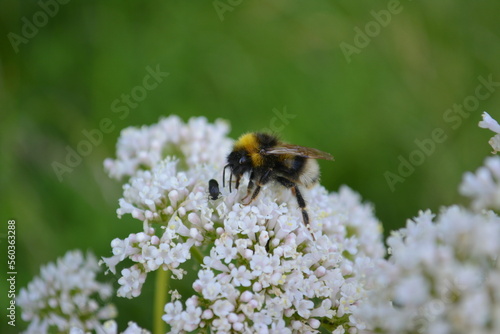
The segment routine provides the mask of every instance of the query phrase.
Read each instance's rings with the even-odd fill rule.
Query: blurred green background
[[[336,162],[321,162],[323,184],[332,192],[345,183],[374,205],[377,217],[384,223],[385,232],[402,226],[421,209],[437,210],[445,204],[466,203],[457,191],[463,172],[477,169],[491,150],[487,142],[493,134],[476,126],[484,109],[499,120],[500,87],[494,87],[487,98],[474,100],[480,76],[500,81],[499,1],[401,1],[389,18],[385,14],[392,1],[239,1],[219,1],[219,13],[211,1],[72,1],[58,6],[57,12],[44,23],[40,5],[35,1],[4,1],[0,3],[0,55],[1,192],[2,234],[9,218],[17,220],[17,287],[25,286],[39,270],[40,265],[54,260],[70,249],[90,249],[100,256],[110,255],[110,240],[140,229],[139,223],[128,217],[118,220],[115,213],[121,193],[121,184],[109,179],[103,171],[102,162],[107,157],[114,157],[117,138],[122,128],[155,123],[162,116],[178,114],[185,120],[192,116],[204,115],[211,121],[221,117],[231,122],[231,136],[235,138],[243,132],[276,126],[283,138],[290,142],[331,152]],[[64,163],[66,146],[75,147],[84,137],[81,131],[97,129],[103,118],[109,118],[114,127],[81,163],[59,181],[51,165],[55,161]],[[436,128],[441,128],[446,138],[410,175],[390,189],[385,176],[386,171],[398,174],[399,156],[418,158],[416,140],[428,139]],[[142,83],[149,67],[157,67],[171,74],[126,114],[113,112],[112,103]],[[114,299],[119,306],[121,326],[131,319],[151,329],[151,306],[147,300],[148,291],[139,302]],[[463,104],[470,103],[471,115],[467,118],[446,112],[456,104]],[[37,34],[20,42],[27,21],[33,23],[34,16],[40,26]],[[283,109],[294,118],[271,121]],[[342,50],[348,43],[353,53],[347,58]],[[379,14],[385,26],[376,23],[373,11]],[[6,295],[1,293],[2,310],[7,303]],[[6,270],[1,270],[0,277],[4,283]],[[366,29],[371,36],[359,34]]]

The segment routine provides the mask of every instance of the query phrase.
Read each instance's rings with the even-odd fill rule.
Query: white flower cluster
[[[391,256],[387,261],[379,261],[369,280],[373,287],[370,291],[368,301],[356,310],[355,314],[365,321],[371,329],[379,333],[395,334],[416,333],[441,334],[491,334],[500,333],[500,218],[494,211],[486,211],[487,208],[500,209],[500,159],[496,157],[486,158],[485,166],[479,168],[476,174],[466,173],[460,188],[462,194],[472,198],[472,210],[455,206],[443,209],[438,218],[428,211],[420,213],[418,217],[407,222],[406,228],[393,232],[387,242]],[[486,112],[480,126],[489,128],[500,134],[500,126]],[[496,152],[498,148],[496,135],[490,142]]]
[[[277,201],[272,198],[279,190],[264,193],[255,206],[244,206],[232,202],[236,196],[226,199],[225,205],[219,206],[219,215],[224,218],[223,225],[217,228],[217,236],[192,288],[198,293],[188,298],[184,309],[181,302],[177,300],[166,305],[163,319],[171,325],[171,333],[189,332],[197,328],[209,327],[211,331],[225,333],[232,331],[248,333],[301,333],[314,332],[321,326],[342,332],[348,329],[353,333],[365,327],[351,314],[365,296],[365,278],[373,266],[372,260],[381,258],[384,254],[377,223],[371,215],[370,209],[352,199],[358,198],[346,187],[339,194],[329,195],[319,186],[310,192],[312,228],[322,226],[326,234],[316,230],[316,242],[311,242],[310,232],[303,224],[300,211],[285,202]],[[376,238],[356,234],[358,228],[375,232]]]
[[[113,320],[109,320],[104,323],[102,327],[97,328],[96,333],[101,334],[118,334],[118,328],[117,323]],[[134,322],[129,322],[127,327],[125,331],[121,332],[121,334],[150,334],[150,332],[141,328]],[[85,332],[82,328],[72,327],[68,334],[91,334],[91,332]]]
[[[178,171],[178,161],[169,158],[161,161],[149,171],[138,170],[124,187],[124,198],[120,199],[120,207],[117,211],[119,216],[129,213],[134,217],[144,222],[142,232],[130,234],[126,239],[115,239],[111,242],[113,257],[102,259],[114,274],[116,265],[126,259],[132,260],[134,264],[130,267],[121,270],[122,277],[118,281],[121,286],[118,291],[119,296],[130,298],[140,295],[142,286],[148,273],[162,267],[163,270],[171,270],[176,278],[181,279],[186,272],[179,266],[190,259],[192,246],[200,246],[206,235],[215,235],[214,223],[211,219],[213,208],[208,206],[208,200],[206,191],[207,181],[214,175],[215,171],[207,166],[197,166],[186,171]]]
[[[228,123],[218,119],[214,124],[209,124],[204,117],[191,118],[186,125],[178,116],[171,116],[160,120],[158,124],[150,126],[144,126],[140,128],[130,127],[123,130],[118,140],[117,149],[117,160],[106,159],[104,165],[110,176],[117,179],[134,175],[138,169],[150,169],[158,164],[162,160],[168,156],[174,156],[180,159],[183,168],[192,168],[202,164],[219,166],[225,160],[225,152],[230,149],[233,142],[226,137],[229,130]]]
[[[96,259],[92,254],[88,253],[85,259],[80,251],[69,251],[55,262],[42,266],[40,276],[35,278],[29,283],[27,288],[22,288],[16,300],[22,311],[22,319],[30,323],[26,333],[68,333],[71,327],[75,327],[87,331],[99,331],[102,326],[101,321],[116,317],[116,310],[112,304],[100,305],[101,300],[106,303],[111,296],[113,291],[111,285],[98,282],[96,276],[100,269]]]
[[[374,266],[384,255],[380,224],[374,217],[371,206],[361,204],[359,196],[344,186],[339,193],[328,194],[324,188],[317,186],[305,193],[311,220],[311,230],[305,227],[295,199],[289,190],[278,187],[264,187],[259,197],[252,205],[244,206],[240,202],[246,190],[244,186],[230,194],[224,189],[220,200],[208,200],[208,180],[212,178],[220,179],[226,156],[231,150],[231,140],[225,137],[228,130],[224,123],[209,124],[203,119],[192,119],[185,125],[176,117],[170,117],[148,128],[124,130],[118,144],[118,160],[106,162],[109,174],[116,177],[127,175],[131,176],[124,188],[124,196],[120,201],[118,215],[129,214],[143,222],[143,230],[126,238],[112,240],[113,256],[103,260],[114,273],[119,262],[132,260],[133,265],[121,270],[119,295],[130,298],[138,296],[149,272],[169,269],[176,279],[184,278],[185,272],[181,265],[191,259],[192,254],[207,254],[198,265],[197,280],[191,283],[196,294],[183,298],[176,291],[165,308],[164,320],[171,326],[170,333],[181,333],[208,327],[211,332],[274,333],[316,333],[319,327],[329,328],[336,333],[356,333],[365,327],[352,313],[366,297],[366,280]]]
[[[371,291],[370,302],[363,305],[359,310],[359,315],[380,332],[389,334],[396,333],[463,334],[467,333],[486,334],[500,333],[500,265],[498,258],[500,251],[500,218],[492,212],[478,214],[456,206],[443,210],[437,218],[428,211],[422,213],[412,221],[408,221],[406,228],[393,233],[388,240],[391,255],[389,260],[380,265],[370,278],[378,288]]]
[[[486,209],[491,209],[500,210],[500,158],[497,156],[486,158],[484,166],[479,168],[475,174],[469,172],[465,173],[460,189],[461,194],[472,199],[472,208],[478,211]],[[483,128],[487,128],[497,133],[489,142],[493,149],[493,153],[500,151],[500,125],[488,113],[483,112],[483,121],[479,122],[479,126]]]
[[[472,208],[477,211],[480,211],[486,209],[500,209],[500,157],[495,156],[486,158],[484,165],[477,170],[475,174],[470,172],[464,174],[462,183],[460,186],[460,193],[463,195],[472,199]]]

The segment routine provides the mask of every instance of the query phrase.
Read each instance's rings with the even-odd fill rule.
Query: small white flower
[[[271,259],[267,256],[263,254],[255,254],[250,262],[250,267],[252,270],[252,276],[257,277],[265,273],[267,274],[272,273],[273,269],[271,265]]]
[[[214,280],[210,282],[203,287],[202,292],[203,296],[208,300],[214,300],[219,297],[219,296],[222,292],[222,285],[218,282]]]
[[[234,305],[229,302],[230,301],[224,300],[217,300],[213,305],[212,311],[213,309],[214,314],[220,317],[224,317],[234,310]]]
[[[472,207],[478,211],[489,208],[500,210],[500,157],[496,156],[486,158],[485,162],[485,166],[479,168],[475,174],[468,172],[464,175],[462,183],[460,186],[460,194],[472,198]]]
[[[138,265],[133,265],[132,267],[124,269],[121,271],[122,277],[117,282],[122,286],[118,290],[117,295],[123,297],[131,298],[140,295],[141,289],[144,282],[146,278],[146,274],[141,271]]]
[[[245,266],[241,266],[238,268],[233,268],[231,271],[231,275],[233,278],[233,284],[236,286],[241,286],[248,287],[251,285],[251,281],[250,281],[253,277],[252,273],[250,271],[249,272]]]
[[[483,118],[483,120],[479,122],[479,127],[484,128],[490,129],[492,131],[498,133],[500,133],[500,126],[497,122],[497,121],[492,118],[487,112],[483,112],[482,116]]]
[[[224,239],[217,239],[215,242],[215,250],[218,254],[217,258],[224,261],[226,264],[228,263],[235,258],[237,251],[237,249],[233,247],[233,240],[230,238],[226,238]]]
[[[202,309],[198,306],[197,297],[190,297],[186,302],[186,311],[182,312],[181,317],[184,324],[184,331],[192,331],[199,327],[198,326],[201,320]]]
[[[314,307],[314,303],[312,301],[308,300],[301,300],[301,301],[297,303],[296,308],[299,315],[304,318],[307,319],[309,318],[311,313],[311,309]]]
[[[479,122],[479,127],[488,129],[498,134],[496,135],[490,139],[489,143],[492,147],[494,151],[491,153],[496,154],[499,150],[500,152],[500,126],[488,113],[484,112],[483,113],[483,120]]]
[[[175,302],[167,303],[164,308],[165,313],[162,317],[163,320],[168,323],[178,321],[180,318],[182,310],[182,305],[180,301],[173,301]]]
[[[405,277],[398,282],[394,289],[394,302],[400,305],[411,305],[416,306],[420,305],[426,301],[429,297],[429,283],[422,277],[418,275],[413,276]]]
[[[140,328],[137,324],[133,322],[129,322],[128,325],[127,329],[121,334],[149,334],[150,332],[144,329]]]

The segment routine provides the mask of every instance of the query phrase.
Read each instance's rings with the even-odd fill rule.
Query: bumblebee
[[[231,193],[232,176],[235,176],[235,188],[239,188],[241,177],[246,173],[250,173],[250,179],[247,188],[247,193],[241,202],[248,201],[243,205],[248,205],[256,199],[263,185],[273,181],[291,190],[302,212],[304,224],[308,226],[309,218],[306,208],[306,203],[301,192],[301,187],[309,188],[318,182],[320,173],[316,159],[334,160],[330,154],[316,149],[289,144],[281,142],[276,136],[270,134],[257,132],[244,134],[235,143],[232,151],[227,157],[227,162],[223,171],[223,186],[225,186],[225,169],[230,168],[229,189]]]
[[[217,181],[214,179],[210,179],[208,185],[209,199],[213,200],[217,200],[219,197],[219,196],[221,193],[219,189],[219,185]]]

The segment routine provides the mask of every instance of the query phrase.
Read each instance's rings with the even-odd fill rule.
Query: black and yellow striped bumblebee
[[[232,151],[227,157],[227,164],[224,168],[223,175],[223,186],[225,186],[225,169],[230,168],[229,190],[231,191],[232,176],[235,176],[235,188],[239,188],[241,178],[245,173],[249,173],[250,179],[247,188],[247,193],[241,202],[248,201],[243,205],[248,205],[256,199],[263,185],[273,181],[291,190],[302,212],[303,220],[305,225],[309,225],[309,216],[306,209],[306,203],[300,189],[301,185],[308,189],[318,182],[320,174],[317,159],[334,160],[330,154],[316,149],[289,144],[282,142],[274,135],[256,132],[243,134],[235,143]]]

